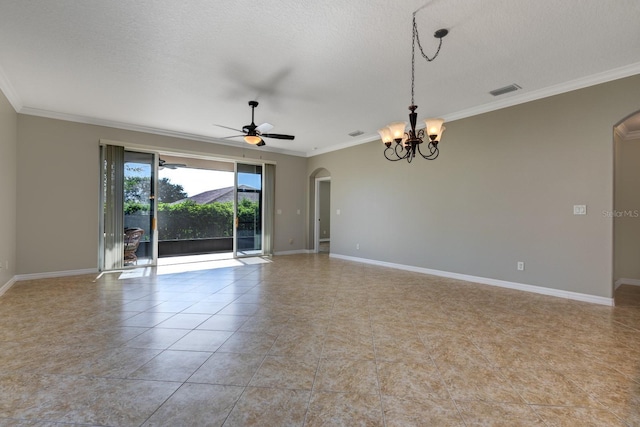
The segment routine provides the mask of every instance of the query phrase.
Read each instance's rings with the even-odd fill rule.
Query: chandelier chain
[[[432,58],[425,54],[420,42],[418,29],[415,16],[418,11],[413,12],[412,51],[412,61],[411,65],[412,69],[411,80],[411,105],[415,105],[414,98],[415,76],[415,52],[416,40],[419,49],[423,58],[430,62],[434,60],[438,55],[440,51],[442,44],[442,37],[438,37],[439,39],[439,44],[435,53]]]
[[[413,25],[412,48],[411,71],[411,106],[415,105],[414,98],[415,75],[415,48],[416,32],[416,28],[415,13],[414,11],[413,20]]]

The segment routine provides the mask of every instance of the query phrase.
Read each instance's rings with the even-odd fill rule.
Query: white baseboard
[[[640,286],[640,280],[638,279],[637,279],[620,278],[615,281],[615,289],[618,289],[621,285],[625,285]]]
[[[425,274],[471,282],[541,294],[568,299],[610,306],[614,305],[614,298],[609,298],[549,288],[538,286],[481,277],[449,272],[418,267],[380,261],[335,254],[331,253],[330,257],[351,261],[381,266]]]
[[[27,280],[32,280],[41,279],[62,277],[71,276],[75,276],[89,274],[97,274],[99,269],[84,269],[82,270],[76,270],[60,271],[39,273],[19,275],[15,276],[16,280],[20,281]]]
[[[314,253],[314,251],[313,250],[301,249],[300,250],[284,251],[282,251],[274,252],[274,255],[286,255],[305,254]]]
[[[13,277],[6,283],[2,286],[0,288],[0,296],[1,296],[13,286],[17,281],[16,277]]]

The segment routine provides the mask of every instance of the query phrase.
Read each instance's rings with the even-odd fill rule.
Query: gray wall
[[[600,213],[613,208],[613,126],[640,107],[640,75],[448,123],[442,141],[440,158],[434,161],[416,159],[413,164],[386,161],[383,156],[383,146],[379,141],[309,158],[308,176],[320,167],[330,170],[332,186],[332,253],[337,254],[526,284],[605,297],[612,297],[612,267],[613,221]],[[586,203],[589,215],[574,217],[572,206]],[[525,261],[525,271],[516,271],[517,261]]]
[[[434,162],[417,160],[412,164],[387,162],[382,155],[382,144],[375,142],[306,159],[130,131],[16,114],[4,97],[0,97],[0,176],[4,185],[0,186],[0,255],[10,262],[9,272],[0,270],[0,285],[14,275],[96,268],[98,237],[98,142],[101,138],[137,144],[225,156],[277,160],[276,197],[275,252],[311,248],[308,206],[312,207],[309,184],[316,170],[326,167],[332,179],[332,253],[522,283],[607,297],[612,297],[613,220],[600,213],[613,209],[613,125],[640,108],[640,75],[449,123],[441,145],[442,156]],[[588,204],[588,216],[572,216],[573,204]],[[525,272],[516,271],[517,260],[526,262]]]
[[[234,147],[104,127],[18,114],[18,169],[17,227],[19,239],[17,246],[18,274],[40,273],[97,268],[99,213],[99,140],[104,139],[168,149],[177,149],[197,153],[249,159],[260,159],[276,161],[276,176],[275,207],[283,213],[275,217],[274,251],[300,250],[306,248],[306,212],[305,205],[306,183],[299,178],[305,175],[306,159],[244,148],[241,142],[238,147]]]
[[[17,145],[17,114],[3,93],[0,90],[0,268],[0,288],[11,280],[16,272],[16,236],[17,220],[16,215]],[[6,269],[8,262],[10,268]]]
[[[613,214],[615,225],[615,268],[614,279],[627,279],[640,280],[640,143],[640,139],[622,141],[616,134],[616,166],[615,207]]]

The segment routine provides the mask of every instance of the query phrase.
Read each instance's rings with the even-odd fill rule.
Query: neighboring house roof
[[[234,201],[234,187],[227,187],[206,191],[174,202],[171,204],[177,204],[188,200],[196,203],[197,204],[209,204],[215,202],[225,202]],[[259,193],[255,192],[257,189],[253,187],[245,185],[238,186],[239,192],[243,192],[239,198],[246,198],[254,202],[258,201]],[[242,191],[250,191],[245,193]]]

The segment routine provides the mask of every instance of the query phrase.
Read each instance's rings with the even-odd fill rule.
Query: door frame
[[[158,257],[157,212],[157,202],[158,162],[159,156],[156,151],[118,144],[111,144],[100,140],[100,170],[99,223],[98,256],[98,267],[99,271],[121,270],[142,267],[156,266]],[[107,237],[105,233],[105,215],[117,215],[121,217],[117,222],[124,227],[125,217],[124,210],[120,209],[116,212],[108,213],[105,208],[105,196],[104,167],[106,159],[105,150],[108,145],[122,147],[123,151],[122,166],[122,175],[119,179],[121,183],[117,185],[123,193],[125,176],[126,152],[151,155],[149,199],[150,207],[149,239],[147,262],[141,264],[135,263],[128,265],[124,264],[124,259],[114,266],[108,267],[105,252],[107,248]],[[124,248],[124,233],[118,238],[114,249]],[[124,196],[122,192],[117,206],[124,207]]]
[[[233,238],[233,258],[259,257],[264,255],[265,251],[264,245],[265,245],[264,231],[265,227],[264,197],[265,173],[265,164],[260,162],[240,161],[235,160],[234,163],[234,215]],[[260,200],[259,204],[260,210],[260,253],[239,254],[238,249],[238,205],[238,191],[239,179],[238,164],[257,166],[261,166],[260,183]]]
[[[319,253],[320,239],[320,186],[322,182],[331,181],[331,177],[322,177],[320,178],[315,178],[315,185],[314,222],[314,253]]]
[[[237,186],[237,164],[249,164],[262,166],[262,191],[265,192],[265,177],[267,165],[271,165],[275,166],[277,162],[272,160],[243,158],[199,151],[188,151],[180,149],[141,144],[108,139],[99,139],[98,146],[114,145],[123,147],[126,151],[135,151],[143,153],[155,154],[154,169],[154,173],[156,182],[154,188],[157,192],[158,166],[157,168],[158,158],[164,155],[195,159],[216,161],[234,163],[234,171]],[[153,267],[158,265],[158,251],[157,247],[158,243],[157,222],[157,203],[154,203],[154,216],[156,219],[154,234],[153,251],[153,263],[142,266],[126,266],[130,268]],[[252,255],[255,256],[262,256],[266,253],[265,242],[265,222],[268,218],[265,212],[266,206],[263,193],[262,213],[261,211],[262,242],[261,255]],[[99,232],[98,257],[100,268],[102,268],[103,264],[102,260],[104,248],[103,244],[104,240],[103,232]],[[99,216],[100,230],[102,230],[104,221],[104,215],[102,197],[99,197],[100,201],[99,210]],[[243,257],[237,255],[235,244],[236,238],[236,229],[234,225],[233,232],[234,247],[231,255],[235,258]],[[100,156],[100,192],[102,195],[102,153]],[[235,208],[234,215],[237,215],[237,199]],[[275,211],[269,215],[274,216]]]

